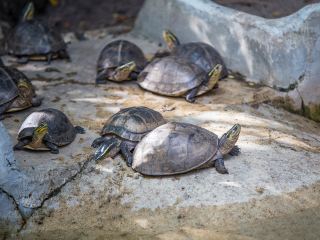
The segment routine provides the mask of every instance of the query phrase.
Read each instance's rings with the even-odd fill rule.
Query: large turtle
[[[228,76],[228,71],[224,62],[220,54],[215,48],[210,45],[203,42],[193,42],[181,44],[179,40],[171,31],[165,30],[163,33],[163,38],[168,47],[169,53],[167,52],[157,53],[156,56],[165,56],[169,54],[176,56],[180,58],[183,58],[201,67],[204,71],[209,72],[215,65],[220,64],[222,65],[222,72],[220,78],[224,78]]]
[[[120,152],[125,159],[128,166],[131,166],[132,162],[132,154],[131,152],[139,141],[148,133],[157,127],[166,123],[165,119],[162,116],[159,112],[153,110],[146,107],[129,107],[121,110],[117,113],[110,117],[104,126],[101,132],[101,136],[93,141],[92,147],[98,148],[94,155],[94,159],[97,160],[107,156],[112,158]]]
[[[109,80],[119,82],[127,80],[136,79],[137,75],[144,67],[148,63],[142,51],[138,46],[131,42],[124,40],[116,40],[106,45],[101,52],[98,59],[97,64],[97,74],[96,83],[106,83],[106,80]]]
[[[188,172],[192,170],[208,167],[215,167],[218,172],[224,174],[229,173],[224,164],[223,156],[227,154],[236,155],[240,154],[240,149],[235,144],[239,136],[241,128],[239,124],[235,125],[219,139],[217,135],[203,128],[187,123],[170,122],[155,129],[144,137],[140,143],[136,147],[134,152],[132,168],[137,171],[145,175],[150,175],[157,176],[178,174]]]
[[[41,105],[42,98],[36,95],[34,88],[31,82],[23,73],[16,69],[11,67],[4,66],[0,66],[0,115],[6,112],[12,112],[22,110],[33,106],[36,107]]]
[[[138,84],[143,88],[149,91],[163,95],[170,96],[185,96],[186,101],[190,102],[194,102],[196,96],[203,94],[211,90],[219,80],[222,69],[222,65],[218,64],[212,68],[209,72],[206,72],[195,64],[191,63],[184,59],[174,56],[166,56],[168,57],[154,59],[138,76]]]
[[[67,46],[59,32],[57,32],[38,21],[33,18],[34,14],[34,6],[32,2],[31,2],[25,7],[21,21],[17,25],[9,34],[7,39],[6,48],[8,53],[14,55],[18,57],[20,63],[25,63],[29,60],[33,60],[48,61],[50,64],[51,59],[64,58],[69,59],[69,56],[66,50]]]
[[[74,127],[66,115],[62,112],[56,109],[49,108],[31,113],[25,120],[20,128],[18,136],[18,143],[14,147],[15,150],[21,150],[25,148],[35,150],[48,150],[52,153],[56,154],[59,153],[59,147],[69,144],[74,140],[77,134],[82,134],[86,132],[82,127],[78,126]]]

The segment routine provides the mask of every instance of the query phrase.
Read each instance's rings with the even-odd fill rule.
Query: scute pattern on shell
[[[25,120],[19,130],[19,134],[25,128],[33,127],[37,127],[41,122],[47,122],[49,130],[48,132],[51,136],[54,144],[61,146],[66,145],[70,143],[75,139],[76,135],[76,131],[74,127],[66,115],[62,112],[55,109],[49,108],[45,109],[31,113]],[[18,135],[18,139],[20,139],[20,135]]]
[[[210,45],[205,43],[199,42],[191,42],[189,43],[183,44],[178,46],[173,50],[171,54],[177,57],[186,59],[200,67],[207,73],[212,70],[212,69],[215,65],[220,64],[224,67],[223,68],[221,75],[222,78],[227,76],[228,75],[228,71],[224,62],[219,52]]]
[[[98,59],[97,66],[97,70],[100,71],[103,69],[111,68],[115,68],[129,62],[134,61],[138,68],[141,69],[146,65],[147,61],[141,49],[135,44],[125,40],[116,40],[106,45],[101,52]]]
[[[148,175],[160,176],[161,175],[169,175],[187,172],[191,170],[196,169],[214,159],[218,149],[218,136],[215,134],[203,128],[191,124],[185,123],[170,122],[157,128],[145,136],[136,147],[134,152],[133,169],[143,174]]]
[[[46,26],[39,22],[35,20],[28,20],[30,21],[20,22],[16,27],[9,35],[7,42],[7,49],[9,53],[15,55],[19,56],[38,55],[45,55],[51,53],[56,53],[62,50],[66,50],[66,45],[64,41],[59,33],[50,29]]]
[[[207,76],[205,72],[200,68],[194,64],[190,63],[182,58],[178,58],[174,56],[163,57],[165,58],[156,59],[151,62],[140,74],[138,78],[138,82],[141,87],[152,92],[158,93],[163,95],[172,96],[181,96],[186,93],[190,90],[200,85],[207,80]]]
[[[0,66],[0,105],[2,105],[9,102],[13,100],[18,96],[19,92],[15,82],[12,78],[12,77],[8,71],[8,68],[3,66]]]
[[[101,135],[114,134],[124,139],[135,141],[140,141],[144,135],[152,130],[157,127],[166,123],[165,119],[163,118],[161,114],[153,110],[146,107],[133,107],[127,108],[121,110],[117,113],[110,117],[102,130]]]

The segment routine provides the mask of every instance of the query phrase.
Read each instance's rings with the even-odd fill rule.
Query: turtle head
[[[180,45],[180,43],[178,39],[173,33],[168,30],[164,30],[163,33],[163,38],[167,46],[170,51],[172,50],[179,45]]]
[[[239,124],[235,124],[231,129],[220,138],[219,143],[219,149],[223,155],[228,154],[235,145],[239,137],[241,131],[241,127]]]
[[[17,86],[18,87],[20,96],[25,97],[23,98],[27,98],[30,97],[30,93],[34,92],[33,91],[32,85],[26,80],[24,79],[19,79]]]
[[[48,133],[49,129],[47,123],[43,122],[39,124],[34,130],[33,138],[34,140],[38,140],[38,141],[43,139],[44,136]]]
[[[220,78],[222,72],[223,66],[221,64],[217,64],[217,66],[216,64],[208,74],[209,82],[208,80],[208,85],[209,89],[211,89],[216,85]]]
[[[130,62],[118,67],[115,69],[110,77],[110,80],[118,81],[122,81],[130,79],[130,74],[136,69],[136,65],[134,61],[133,61],[131,62]]]
[[[49,0],[50,5],[54,7],[55,7],[59,4],[59,0]]]
[[[32,20],[34,18],[34,14],[35,10],[34,4],[31,0],[29,3],[27,3],[22,12],[21,20],[24,21]]]
[[[97,161],[106,157],[113,157],[120,151],[120,147],[121,141],[114,137],[109,138],[105,136],[103,141],[95,143],[96,139],[92,145],[93,146],[98,147],[94,154],[93,153],[93,158],[96,162]]]

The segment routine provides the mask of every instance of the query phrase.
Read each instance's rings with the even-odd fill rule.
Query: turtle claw
[[[221,174],[229,174],[229,173],[225,166],[224,165],[224,161],[222,158],[220,159],[215,160],[215,167],[218,173],[219,172]]]
[[[234,156],[238,156],[241,152],[240,148],[237,146],[235,146],[230,150],[229,155]]]
[[[85,129],[79,126],[76,126],[75,129],[78,134],[85,134]]]

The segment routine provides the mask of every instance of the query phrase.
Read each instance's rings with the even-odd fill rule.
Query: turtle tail
[[[76,126],[75,129],[77,134],[85,134],[85,129],[79,126]]]

